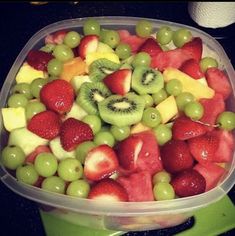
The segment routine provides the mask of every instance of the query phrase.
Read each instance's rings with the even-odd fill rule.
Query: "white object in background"
[[[197,24],[204,27],[213,28],[218,28],[227,26],[235,22],[235,2],[191,2],[189,3],[188,4],[188,10],[191,17]]]

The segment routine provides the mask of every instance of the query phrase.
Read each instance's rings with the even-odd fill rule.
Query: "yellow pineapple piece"
[[[131,127],[131,129],[130,133],[132,134],[141,132],[145,131],[150,130],[150,128],[144,125],[140,122],[136,124]]]

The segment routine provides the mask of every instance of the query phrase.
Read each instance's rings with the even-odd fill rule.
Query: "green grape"
[[[57,176],[51,176],[46,178],[45,178],[42,183],[41,188],[48,191],[56,193],[64,194],[65,193],[66,183],[63,179]]]
[[[165,88],[167,93],[171,95],[175,96],[179,95],[182,91],[183,86],[182,85],[181,81],[180,81],[177,79],[173,79],[169,81],[166,84]]]
[[[162,182],[155,184],[153,190],[155,200],[170,200],[175,198],[175,193],[174,189],[171,184],[165,182]]]
[[[17,167],[16,172],[16,177],[18,181],[31,185],[34,185],[37,181],[39,177],[39,176],[35,168],[32,164],[28,164],[26,165],[22,165]]]
[[[28,101],[28,100],[25,96],[24,94],[14,94],[10,96],[8,100],[8,106],[14,108],[21,107],[25,107],[27,105]]]
[[[101,128],[101,124],[102,124],[100,117],[96,115],[87,115],[81,120],[90,126],[93,132],[93,134],[95,134],[99,132]]]
[[[151,60],[151,58],[149,54],[145,52],[140,52],[136,54],[132,62],[132,66],[135,68],[139,66],[150,66]]]
[[[157,126],[158,127],[153,128],[153,131],[157,140],[158,144],[161,146],[163,145],[172,139],[172,131],[170,127],[169,127],[165,124],[161,124]]]
[[[33,80],[31,84],[30,85],[31,94],[36,98],[39,98],[40,94],[40,91],[43,86],[48,82],[47,79],[42,78],[38,78],[34,80]]]
[[[218,63],[217,60],[211,57],[205,57],[201,59],[199,63],[201,71],[204,73],[208,70],[207,69],[214,67],[218,68],[216,67],[218,67]]]
[[[155,105],[159,104],[160,103],[168,97],[166,90],[162,88],[162,89],[157,92],[158,93],[152,94],[153,101]]]
[[[198,120],[201,119],[204,113],[204,109],[202,105],[197,101],[194,101],[190,102],[185,105],[184,112],[186,116],[194,120]]]
[[[94,19],[89,18],[89,19],[86,20],[83,25],[83,29],[84,35],[99,35],[100,33],[100,26],[99,22],[98,22]]]
[[[155,108],[151,107],[147,108],[146,108],[143,113],[142,120],[141,120],[143,124],[147,126],[152,128],[155,127],[160,124],[161,120],[162,120],[160,112]]]
[[[30,85],[27,83],[19,83],[15,85],[12,90],[13,93],[22,94],[28,99],[34,98],[33,97],[30,90]]]
[[[144,95],[140,95],[145,101],[145,108],[153,106],[154,101],[153,103],[153,97],[151,95],[147,94],[142,94]]]
[[[156,35],[156,38],[158,42],[162,45],[165,45],[171,42],[173,36],[173,32],[171,28],[168,26],[162,26],[158,31]]]
[[[66,45],[64,44],[59,44],[57,45],[56,45],[53,51],[53,55],[56,56],[54,57],[60,61],[65,62],[72,59],[73,57],[74,59],[74,54],[72,49]]]
[[[91,141],[86,141],[81,143],[76,147],[75,151],[76,155],[76,158],[82,163],[80,164],[84,164],[85,160],[86,157],[88,152],[97,145],[93,144],[95,143]]]
[[[38,101],[34,101],[30,102],[26,105],[25,110],[26,119],[29,120],[35,115],[41,112],[46,110],[46,106],[42,103]]]
[[[68,185],[66,192],[66,194],[72,196],[82,198],[87,198],[88,195],[90,190],[90,186],[87,181],[83,180],[76,180],[72,182]]]
[[[136,26],[135,30],[137,35],[141,37],[149,37],[151,35],[153,27],[152,28],[152,23],[146,20],[139,20],[136,25]]]
[[[220,125],[219,126],[220,128],[228,131],[233,131],[231,130],[235,129],[235,113],[230,111],[225,111],[221,113],[220,113],[216,120],[216,123]]]
[[[111,47],[112,48],[116,48],[120,41],[120,37],[117,31],[113,30],[105,30],[103,33],[103,43],[105,43]]]
[[[47,43],[49,44],[47,44],[40,48],[40,51],[43,51],[49,53],[53,52],[53,50],[55,46],[55,44]]]
[[[53,58],[55,59],[51,59],[48,63],[47,68],[48,73],[53,76],[58,76],[62,73],[63,69],[63,63],[57,59]]]
[[[101,131],[97,133],[94,138],[94,142],[97,146],[99,145],[106,144],[110,146],[111,147],[113,147],[115,143],[115,141],[114,136],[109,132],[111,131]]]
[[[116,46],[115,52],[121,60],[126,59],[131,56],[131,47],[127,44],[123,43],[119,43],[121,44],[118,44],[117,48]]]
[[[68,159],[64,159],[59,163],[57,171],[60,178],[61,177],[63,180],[68,181],[73,181],[81,178],[83,174],[83,168],[81,162],[74,158],[66,158]]]
[[[41,154],[37,155],[34,163],[35,168],[39,175],[44,177],[48,177],[53,175],[56,173],[58,165],[57,158],[51,153],[39,153]]]
[[[81,38],[79,33],[75,31],[71,31],[67,33],[64,38],[64,44],[70,47],[71,48],[75,48],[79,45]]]
[[[121,141],[128,137],[130,134],[130,127],[128,126],[120,127],[113,125],[112,125],[110,129],[110,131],[113,136],[117,141]]]
[[[172,37],[174,45],[179,48],[183,46],[186,43],[192,40],[192,34],[189,30],[184,28],[181,28],[179,29],[174,32],[173,33],[173,39]]]
[[[158,183],[170,183],[171,179],[171,176],[168,172],[164,171],[159,171],[161,172],[157,172],[153,177],[153,183],[154,185]]]
[[[109,29],[106,29],[102,28],[101,27],[100,32],[99,38],[101,42],[104,42],[104,38],[106,33]]]
[[[9,169],[14,170],[19,166],[23,164],[25,160],[25,155],[23,151],[20,147],[16,146],[6,146],[2,151],[2,159],[3,165]]]
[[[195,99],[194,95],[188,92],[183,92],[179,94],[176,98],[176,102],[177,106],[180,111],[183,111],[185,106],[188,102],[194,101]]]

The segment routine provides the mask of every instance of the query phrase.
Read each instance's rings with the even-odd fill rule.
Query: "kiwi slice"
[[[101,82],[96,82],[92,83],[88,82],[84,82],[81,86],[77,97],[76,100],[77,103],[89,114],[97,115],[98,113],[98,108],[97,104],[103,100],[111,95],[111,94],[110,90],[106,87],[106,85]]]
[[[91,80],[91,81],[95,82],[98,81],[102,81],[103,78],[107,75],[112,73],[120,68],[120,64],[116,63],[105,58],[100,58],[91,63],[91,64],[89,67],[89,76]]]
[[[132,75],[132,79],[131,88],[139,94],[141,95],[144,94],[152,94],[156,93],[161,89],[164,87],[164,81],[162,73],[159,71],[146,66],[139,66],[135,68]]]
[[[112,95],[105,99],[99,103],[98,104],[98,108],[101,118],[107,123],[121,127],[122,126],[128,126],[137,123],[141,120],[145,104],[145,102],[143,98],[133,93],[128,93],[124,96],[116,95]]]

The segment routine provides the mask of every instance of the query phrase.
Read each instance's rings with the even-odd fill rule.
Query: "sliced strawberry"
[[[182,47],[182,49],[198,62],[201,60],[203,47],[202,45],[202,41],[201,38],[197,37],[194,37],[190,42],[185,43]]]
[[[193,167],[194,161],[192,155],[191,155],[187,144],[185,141],[177,140],[171,140],[161,147],[161,157],[164,169],[169,172],[173,174]]]
[[[88,195],[88,199],[116,202],[121,201],[128,201],[128,196],[126,190],[116,181],[112,179],[108,178],[106,179],[100,180],[98,183],[91,187],[91,189]]]
[[[204,177],[197,171],[193,169],[189,169],[179,173],[175,176],[173,178],[171,182],[171,184],[173,187],[177,196],[181,197],[185,197],[197,195],[202,193],[205,192],[206,186],[206,181]]]
[[[221,178],[226,172],[226,170],[220,166],[216,164],[212,163],[203,164],[203,165],[199,163],[194,166],[194,169],[200,173],[205,179],[206,181],[206,188],[205,190],[207,191],[215,187],[218,183]]]
[[[194,121],[189,118],[184,116],[177,117],[174,121],[172,128],[172,134],[174,139],[179,140],[185,140],[202,135],[206,133],[207,131],[207,129],[205,125],[199,123]]]
[[[219,144],[219,138],[214,135],[210,135],[212,134],[209,132],[201,136],[190,139],[188,141],[190,151],[193,156],[199,163],[204,164],[209,163],[207,162],[212,162],[217,149]]]
[[[46,105],[47,109],[63,114],[66,112],[70,111],[71,108],[73,104],[75,94],[72,85],[68,82],[64,80],[60,79],[58,79],[50,82],[43,86],[41,90],[40,91],[40,100]]]
[[[28,54],[26,59],[27,63],[35,69],[38,70],[45,71],[46,73],[47,69],[47,65],[50,60],[54,58],[54,57],[51,53],[43,52],[45,51],[35,50],[31,50]]]
[[[97,35],[87,35],[82,38],[78,47],[78,52],[79,56],[83,59],[85,59],[87,54],[91,53],[96,51],[98,46],[99,38]]]
[[[155,39],[151,37],[152,38],[149,38],[139,47],[138,52],[144,52],[148,53],[151,57],[155,56],[161,52],[163,51],[156,40]]]
[[[36,157],[38,155],[41,153],[47,152],[51,152],[51,150],[48,146],[42,145],[41,145],[37,147],[36,148],[33,152],[26,156],[25,163],[31,163],[33,164]]]
[[[45,38],[45,44],[62,44],[65,36],[67,33],[67,31],[65,30],[61,30],[59,31],[58,31],[52,34],[47,35]]]
[[[43,111],[33,116],[28,123],[27,127],[30,131],[39,136],[42,138],[50,140],[54,138],[59,135],[61,123],[61,120],[58,114],[52,111],[46,110],[47,111]]]
[[[121,41],[125,39],[126,38],[127,38],[131,35],[129,31],[127,30],[118,30],[119,36]]]
[[[186,61],[181,65],[182,66],[178,69],[195,79],[199,79],[204,77],[204,73],[201,71],[200,67],[199,62],[194,59],[190,59]]]
[[[148,201],[153,201],[154,199],[152,188],[152,178],[150,173],[146,171],[142,171],[140,172],[134,173],[128,176],[122,176],[117,178],[117,182],[118,182],[123,186],[126,191],[128,195],[129,201],[135,202]]]
[[[103,79],[103,83],[109,88],[112,93],[118,94],[120,95],[124,95],[130,91],[131,79],[132,71],[129,69],[120,69],[108,75]]]
[[[81,121],[74,118],[69,118],[63,122],[61,126],[60,133],[60,139],[62,146],[66,151],[70,151],[74,150],[77,146],[79,144],[85,141],[89,141],[93,139],[93,134],[92,130],[89,125]]]
[[[86,157],[84,165],[84,175],[85,175],[87,179],[95,181],[105,178],[113,174],[117,169],[119,164],[118,161],[116,154],[113,149],[109,146],[105,144],[104,145],[100,145],[96,147],[89,151]]]

